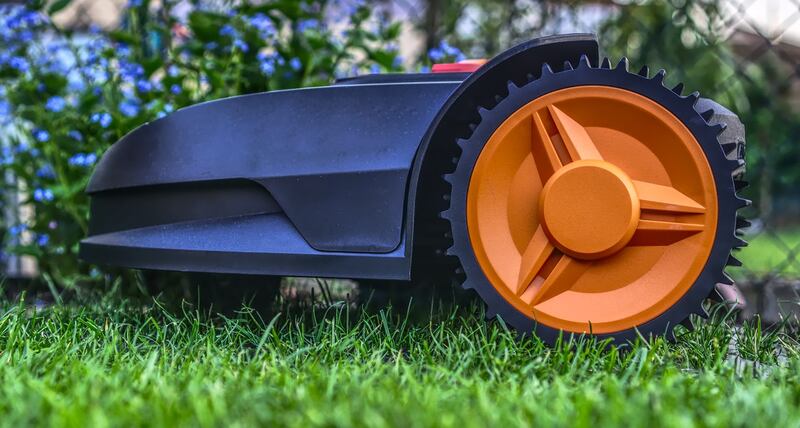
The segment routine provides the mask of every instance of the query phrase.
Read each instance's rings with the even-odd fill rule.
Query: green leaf
[[[55,14],[63,9],[69,5],[72,1],[73,0],[55,0],[50,6],[47,11],[48,14],[51,15]]]
[[[391,24],[384,29],[384,33],[383,35],[385,39],[392,40],[397,39],[400,35],[402,28],[400,22],[396,22]]]
[[[131,45],[137,45],[141,43],[141,41],[138,35],[124,31],[118,30],[109,32],[109,37],[114,41],[124,43]]]
[[[189,26],[196,38],[204,42],[215,41],[219,41],[220,37],[219,32],[223,25],[229,21],[228,17],[214,13],[199,11],[195,11],[190,14],[189,19]]]

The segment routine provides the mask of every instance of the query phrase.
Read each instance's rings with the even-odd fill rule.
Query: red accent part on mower
[[[466,72],[470,73],[475,71],[488,61],[485,59],[469,59],[454,63],[448,63],[434,64],[432,67],[432,73],[461,73]]]

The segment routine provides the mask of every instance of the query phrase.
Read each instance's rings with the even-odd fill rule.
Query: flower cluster
[[[431,60],[435,62],[453,61],[457,62],[465,59],[465,57],[461,50],[456,47],[452,46],[446,41],[442,41],[439,46],[433,48],[428,51],[428,55]]]
[[[77,34],[56,27],[46,14],[29,6],[0,6],[0,166],[5,177],[15,177],[14,191],[23,193],[22,203],[32,206],[32,215],[17,223],[6,224],[5,250],[31,255],[37,259],[41,271],[63,285],[90,282],[99,276],[77,260],[78,241],[87,233],[88,198],[83,189],[100,156],[113,143],[139,125],[161,117],[181,107],[216,98],[270,90],[327,84],[338,76],[356,72],[399,71],[400,63],[395,42],[399,34],[400,25],[373,17],[371,9],[358,0],[305,0],[299,9],[294,2],[239,2],[227,12],[198,7],[188,13],[172,11],[175,2],[128,1],[123,26],[107,33],[94,28]],[[43,6],[63,2],[30,2]],[[346,31],[341,31],[343,20],[349,20]],[[346,17],[335,17],[344,11]]]

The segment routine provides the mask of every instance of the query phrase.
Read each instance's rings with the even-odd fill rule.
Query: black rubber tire
[[[731,250],[745,244],[735,234],[737,226],[737,210],[747,205],[747,201],[736,196],[733,177],[742,164],[740,160],[727,158],[717,137],[725,127],[709,123],[706,118],[712,113],[695,110],[699,95],[695,93],[683,97],[679,88],[671,90],[663,86],[663,71],[650,78],[645,67],[639,74],[629,73],[625,59],[613,70],[607,60],[599,67],[593,67],[585,56],[575,69],[568,63],[563,71],[555,73],[545,64],[539,78],[532,78],[526,83],[519,85],[509,81],[506,94],[495,94],[496,104],[488,108],[479,108],[480,122],[471,124],[465,131],[468,136],[455,142],[459,148],[455,171],[445,174],[445,179],[452,187],[449,197],[450,205],[441,215],[450,225],[454,244],[447,250],[447,254],[458,258],[465,276],[462,287],[476,291],[487,306],[487,318],[498,316],[522,334],[535,334],[548,343],[555,343],[562,332],[551,327],[538,323],[517,310],[501,296],[489,282],[479,265],[472,250],[466,223],[466,196],[473,168],[483,147],[496,129],[514,112],[535,98],[560,89],[585,85],[596,85],[617,87],[634,92],[649,98],[668,110],[684,123],[700,144],[712,169],[718,198],[719,214],[717,232],[712,250],[704,268],[692,287],[671,307],[657,317],[637,327],[609,334],[598,335],[599,338],[609,338],[618,343],[634,340],[640,335],[666,335],[669,339],[673,328],[693,314],[705,315],[702,304],[714,290],[716,283],[733,283],[724,271],[730,257]]]

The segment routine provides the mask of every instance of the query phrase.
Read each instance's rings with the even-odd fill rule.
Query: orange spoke
[[[547,260],[553,252],[554,248],[548,239],[541,225],[535,233],[521,257],[519,276],[516,292],[518,296],[525,292],[539,273]]]
[[[677,232],[698,232],[704,230],[704,224],[687,223],[683,223],[668,221],[652,220],[640,219],[637,230],[654,231]]]
[[[653,246],[668,245],[679,241],[687,237],[703,231],[705,227],[703,224],[691,223],[684,223],[672,221],[640,219],[637,228],[629,245],[640,246]]]
[[[537,276],[529,288],[521,296],[522,300],[534,306],[552,298],[570,289],[591,264],[590,262],[578,260],[566,255],[562,255],[550,273],[545,277]]]
[[[685,214],[701,213],[705,213],[705,208],[689,197],[672,187],[639,181],[633,179],[633,183],[640,201],[640,205],[641,209],[674,213],[678,214],[687,213]]]
[[[540,172],[540,177],[543,184],[552,174],[563,166],[552,140],[539,114],[535,112],[532,116],[533,124],[533,140],[531,145],[533,157],[536,163],[537,168]]]
[[[583,126],[565,113],[553,105],[549,105],[548,108],[555,123],[562,140],[572,160],[573,161],[589,159],[603,159],[594,143]]]

